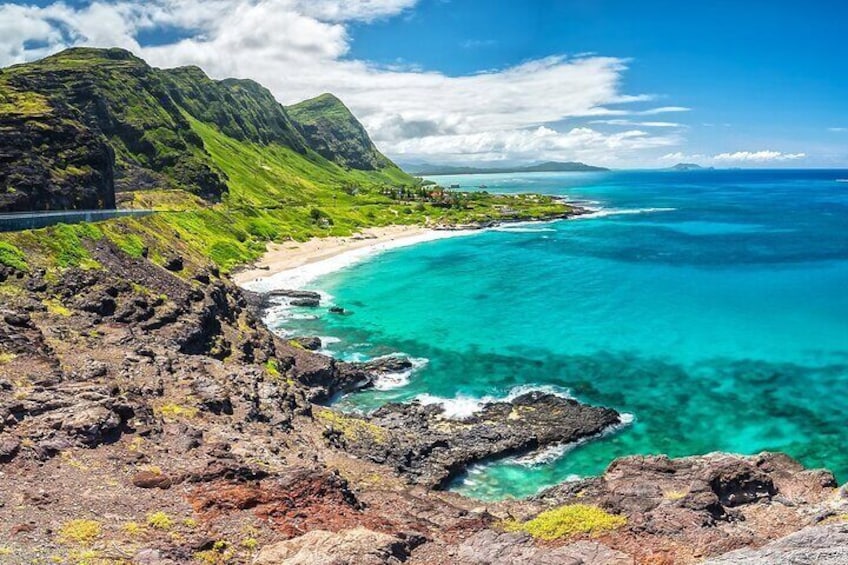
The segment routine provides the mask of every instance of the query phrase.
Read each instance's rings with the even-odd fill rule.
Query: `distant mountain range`
[[[407,165],[403,168],[418,176],[433,175],[457,175],[491,173],[520,173],[543,172],[600,172],[610,170],[606,168],[588,165],[580,162],[558,162],[550,161],[533,165],[484,168],[479,167],[444,165],[427,164]]]

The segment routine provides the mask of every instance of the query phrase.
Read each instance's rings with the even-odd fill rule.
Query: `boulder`
[[[254,565],[393,565],[405,562],[411,553],[413,543],[395,536],[370,530],[362,527],[336,532],[314,530],[296,538],[268,546],[262,549],[254,561]]]
[[[172,485],[171,479],[165,475],[155,471],[145,470],[135,474],[132,479],[132,484],[137,487],[145,489],[159,488],[165,490],[169,489]]]
[[[184,267],[184,262],[182,257],[178,256],[172,256],[167,258],[163,266],[167,270],[174,272],[182,271]]]
[[[273,290],[267,293],[266,297],[279,297],[292,298],[309,299],[320,300],[321,296],[320,293],[313,291],[298,290],[282,289],[276,289],[278,290]]]
[[[296,337],[291,340],[296,343],[302,347],[307,350],[314,351],[319,350],[322,346],[322,342],[320,338],[313,336],[307,337]]]
[[[465,540],[458,546],[456,565],[512,565],[517,563],[532,565],[634,565],[633,558],[621,552],[613,550],[597,542],[585,540],[559,547],[543,546],[535,543],[528,533],[504,533],[486,529],[481,531]]]
[[[83,443],[87,445],[96,445],[102,442],[105,436],[119,428],[122,422],[121,417],[115,412],[100,404],[94,404],[86,406],[76,406],[68,412],[61,422],[61,428],[70,435],[76,437]]]
[[[299,307],[316,307],[320,305],[320,299],[316,298],[297,298],[289,300],[289,304],[292,306]]]
[[[757,549],[748,548],[730,552],[718,557],[705,561],[703,565],[843,565],[848,563],[848,523],[810,527],[775,541]]]
[[[224,413],[228,414],[232,414],[233,410],[230,397],[226,390],[219,384],[210,378],[204,377],[198,377],[192,382],[191,386],[192,390],[199,400],[204,408],[216,414]]]

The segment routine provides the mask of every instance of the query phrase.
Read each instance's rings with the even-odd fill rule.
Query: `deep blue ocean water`
[[[327,347],[340,358],[364,358],[399,352],[427,361],[401,387],[352,395],[339,401],[345,409],[368,410],[390,400],[444,401],[453,412],[466,413],[483,399],[504,397],[537,386],[568,393],[584,402],[608,406],[635,417],[630,425],[593,441],[534,458],[512,459],[474,468],[454,486],[461,492],[485,499],[527,495],[570,477],[598,474],[616,457],[633,454],[663,453],[679,457],[720,450],[750,454],[765,450],[783,450],[810,466],[826,466],[848,481],[848,260],[848,187],[846,171],[700,171],[456,176],[433,178],[443,185],[460,184],[465,190],[484,184],[493,192],[536,192],[561,195],[603,210],[593,217],[542,224],[519,225],[392,250],[314,281],[311,286],[327,292],[352,315],[342,316],[304,311],[271,322],[292,332],[338,338]]]

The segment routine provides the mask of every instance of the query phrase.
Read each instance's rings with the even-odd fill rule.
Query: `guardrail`
[[[101,221],[117,217],[132,216],[145,216],[156,212],[148,209],[116,210],[77,210],[55,211],[0,213],[0,232],[17,231],[42,228],[61,223],[76,223]]]

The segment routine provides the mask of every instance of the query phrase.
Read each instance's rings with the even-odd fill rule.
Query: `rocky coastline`
[[[848,500],[829,472],[809,470],[779,453],[746,457],[718,454],[681,459],[636,456],[614,461],[603,476],[560,485],[529,499],[483,504],[443,489],[471,464],[590,437],[622,421],[615,411],[537,392],[490,404],[466,420],[447,419],[438,406],[391,404],[366,417],[343,414],[327,405],[333,397],[370,386],[382,374],[410,369],[409,359],[389,358],[361,364],[343,363],[319,353],[314,338],[283,340],[266,329],[260,314],[269,297],[242,291],[211,266],[196,266],[175,256],[164,269],[143,258],[134,259],[104,240],[89,249],[103,269],[67,269],[56,278],[43,271],[0,270],[0,474],[0,554],[4,563],[129,563],[167,565],[187,563],[409,563],[413,564],[538,563],[780,563],[785,555],[815,554],[817,563],[845,563],[846,551],[833,540],[844,539]],[[587,518],[562,520],[570,528],[552,538],[538,534],[534,520],[588,510],[591,516],[614,517],[607,528],[595,529]],[[285,295],[285,300],[321,300],[299,291]]]

